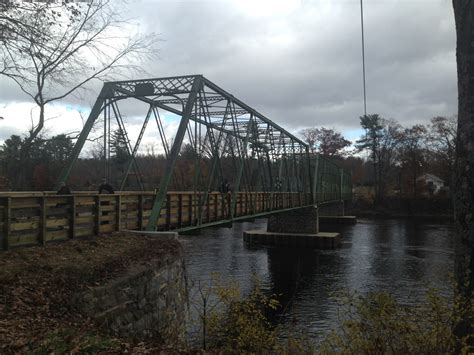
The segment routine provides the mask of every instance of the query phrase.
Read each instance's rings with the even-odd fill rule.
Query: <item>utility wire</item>
[[[366,83],[365,62],[365,47],[364,30],[363,9],[363,0],[360,0],[361,20],[361,30],[362,50],[362,54],[363,74],[363,83],[364,103],[364,116],[368,115],[367,114],[367,110],[366,89]]]

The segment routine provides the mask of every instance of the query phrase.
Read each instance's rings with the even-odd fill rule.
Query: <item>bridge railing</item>
[[[75,191],[73,195],[59,196],[52,192],[29,192],[27,193],[0,193],[0,238],[2,247],[5,251],[11,247],[36,244],[43,245],[49,242],[84,236],[91,236],[125,229],[142,230],[148,222],[155,196],[154,192],[125,192],[109,195]],[[236,194],[235,214],[231,217],[231,207],[232,195],[215,192],[207,193],[207,201],[203,201],[206,194],[190,192],[168,192],[165,205],[161,211],[157,230],[177,230],[197,226],[213,225],[226,220],[231,221],[236,218],[261,214],[272,211],[312,205],[312,196],[308,193],[272,192],[242,192]]]

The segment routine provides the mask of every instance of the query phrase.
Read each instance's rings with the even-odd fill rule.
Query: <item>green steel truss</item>
[[[310,195],[312,204],[330,201],[338,201],[351,198],[351,176],[332,162],[316,154],[311,154],[307,144],[201,75],[183,76],[140,80],[105,82],[77,141],[69,161],[61,173],[58,183],[67,180],[94,125],[103,125],[103,147],[104,173],[107,177],[107,162],[110,158],[110,144],[111,126],[117,127],[126,145],[128,160],[120,185],[121,191],[133,173],[140,189],[144,186],[136,159],[144,133],[151,121],[155,121],[158,131],[156,139],[166,160],[159,182],[155,182],[158,186],[147,230],[155,230],[161,211],[166,205],[167,192],[174,188],[199,192],[202,200],[197,206],[199,216],[209,191],[221,189],[227,181],[231,191],[224,197],[229,200],[229,219],[233,218],[237,201],[237,192],[268,192],[270,197],[275,192],[298,192]],[[147,107],[139,134],[132,147],[119,106],[127,99],[139,100]],[[180,175],[177,171],[177,164],[181,158],[184,145],[192,148],[194,160],[192,164],[193,186],[180,187]],[[179,125],[172,137],[168,136],[159,112],[175,114],[179,120]],[[203,221],[199,217],[195,223],[199,226]]]

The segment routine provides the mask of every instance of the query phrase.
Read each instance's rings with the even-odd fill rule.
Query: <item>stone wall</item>
[[[318,209],[313,206],[303,208],[274,214],[268,217],[267,232],[286,233],[290,233],[315,234],[319,232],[318,219]]]
[[[78,295],[76,303],[79,311],[95,320],[113,334],[126,337],[162,339],[166,344],[182,340],[184,332],[187,303],[187,295],[183,255],[178,256],[171,255],[150,261],[143,265],[133,267],[117,278],[113,278],[104,285],[92,288]]]

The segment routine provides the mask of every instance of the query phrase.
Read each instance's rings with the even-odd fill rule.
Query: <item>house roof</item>
[[[444,183],[444,180],[435,175],[427,173],[422,175],[417,178],[417,182],[419,180],[423,180],[427,181],[429,180],[440,183]]]

